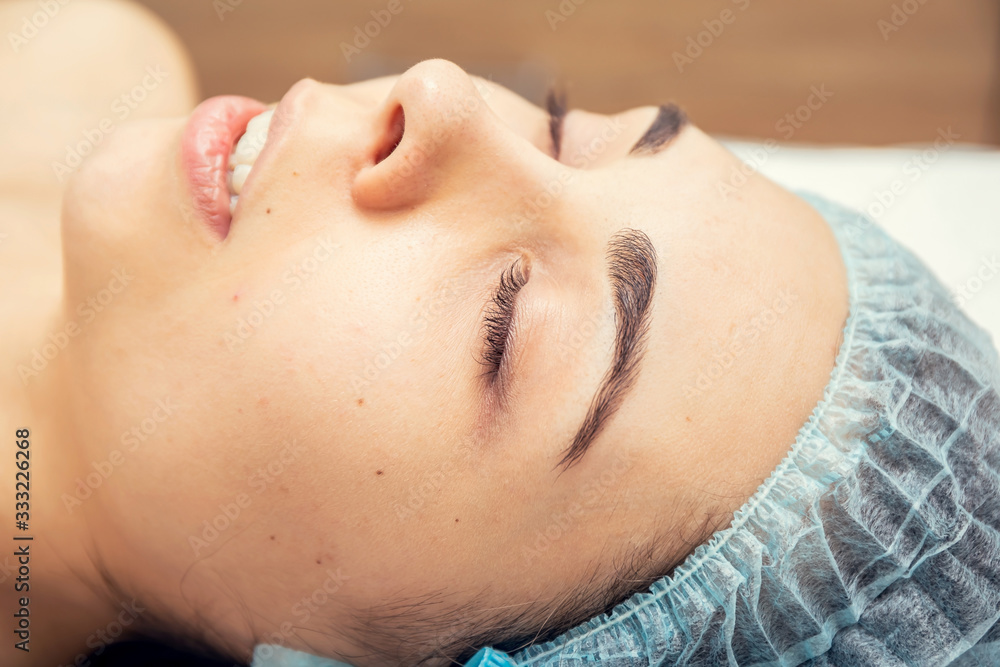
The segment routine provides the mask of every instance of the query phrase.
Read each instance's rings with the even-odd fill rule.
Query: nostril
[[[386,141],[376,156],[376,164],[380,163],[392,154],[402,141],[405,129],[405,115],[402,106],[396,108],[391,119]]]

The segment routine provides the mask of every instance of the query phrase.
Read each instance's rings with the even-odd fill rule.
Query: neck
[[[51,277],[40,272],[51,270],[53,259],[39,252],[37,265],[23,259],[25,250],[32,250],[30,241],[19,248],[22,261],[0,272],[0,282],[6,289],[0,308],[4,313],[1,337],[6,341],[0,353],[0,441],[0,585],[0,638],[0,665],[66,665],[120,636],[132,618],[125,619],[120,608],[113,607],[94,558],[94,542],[88,529],[99,515],[98,507],[69,510],[62,500],[63,494],[72,494],[77,478],[84,476],[74,431],[66,419],[64,390],[70,383],[65,354],[56,353],[36,375],[19,373],[17,367],[31,368],[33,350],[42,350],[52,332],[60,331],[61,299],[53,294]],[[54,348],[43,350],[50,355]]]

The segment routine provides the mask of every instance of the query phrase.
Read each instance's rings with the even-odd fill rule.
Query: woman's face
[[[63,208],[67,315],[82,331],[65,353],[75,376],[69,410],[80,435],[79,479],[66,508],[95,519],[103,558],[130,583],[177,605],[191,603],[233,637],[246,637],[242,609],[248,609],[257,632],[284,632],[290,622],[305,641],[316,641],[348,609],[368,609],[411,597],[458,604],[487,597],[502,604],[551,599],[592,574],[607,575],[626,544],[640,549],[666,528],[681,536],[677,556],[689,551],[707,474],[696,452],[742,413],[721,407],[748,380],[737,373],[718,378],[709,397],[686,395],[709,356],[711,334],[771,303],[777,291],[759,275],[766,255],[743,231],[803,213],[797,201],[759,179],[723,197],[736,160],[692,125],[658,150],[631,151],[660,116],[655,106],[609,116],[570,111],[557,157],[546,111],[445,61],[427,61],[398,76],[341,87],[302,80],[284,97],[231,221],[208,223],[181,158],[186,119],[138,123],[118,129],[71,181]],[[609,260],[624,238],[648,238],[657,268],[649,306],[625,333]],[[712,489],[733,510],[759,481]],[[630,370],[616,352],[622,339],[635,342]],[[586,444],[585,454],[561,466],[573,440]],[[617,260],[642,259],[634,241]],[[651,278],[633,265],[627,276]]]

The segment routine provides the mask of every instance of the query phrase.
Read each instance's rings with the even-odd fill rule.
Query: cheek
[[[442,426],[457,404],[446,399],[447,380],[441,372],[451,357],[441,334],[454,319],[458,295],[426,267],[436,264],[411,250],[421,244],[406,241],[379,252],[332,250],[321,237],[300,242],[254,266],[210,263],[172,282],[141,282],[92,323],[69,356],[81,381],[73,400],[75,417],[88,437],[79,466],[80,494],[103,499],[92,506],[108,510],[102,520],[167,571],[179,573],[211,555],[212,568],[232,557],[258,575],[273,562],[318,568],[355,554],[354,575],[366,571],[377,581],[373,563],[403,569],[400,553],[388,549],[397,535],[410,530],[405,543],[418,542],[423,524],[417,512],[448,504],[457,473],[444,465],[453,440]],[[375,544],[384,546],[379,558],[363,557]],[[428,554],[420,567],[433,566]],[[349,239],[337,238],[348,249]]]
[[[174,338],[140,330],[129,351],[112,365],[99,362],[116,357],[121,339],[92,354],[89,389],[77,398],[77,415],[90,439],[78,466],[77,486],[68,492],[90,511],[100,509],[102,522],[139,548],[141,555],[161,564],[166,572],[182,572],[192,563],[234,548],[252,563],[258,549],[273,533],[288,543],[317,525],[337,526],[337,518],[350,511],[342,500],[363,497],[356,484],[369,466],[363,455],[370,450],[354,440],[358,427],[348,428],[339,394],[316,362],[314,343],[297,336],[291,322],[302,322],[302,314],[289,305],[287,323],[275,312],[267,324],[244,342],[245,352],[229,352],[215,324],[227,318],[202,322],[178,321],[173,329]],[[202,335],[183,335],[192,323]]]
[[[363,608],[404,588],[417,592],[449,583],[435,579],[433,573],[445,570],[449,579],[458,576],[454,567],[441,567],[443,563],[458,563],[462,554],[451,512],[446,512],[448,520],[439,520],[441,503],[452,502],[444,487],[455,484],[459,469],[447,466],[435,480],[435,490],[416,484],[414,480],[429,478],[420,468],[411,467],[409,474],[397,466],[386,466],[381,475],[348,465],[331,450],[350,449],[352,444],[338,440],[277,448],[250,471],[249,489],[223,504],[199,508],[205,519],[186,525],[188,545],[174,547],[180,557],[176,567],[191,566],[184,583],[194,596],[210,603],[212,592],[194,581],[216,586],[221,579],[225,590],[238,592],[243,604],[253,610],[307,622],[307,613],[321,613],[327,620],[343,609]],[[403,510],[407,498],[421,492],[422,508]],[[475,520],[463,512],[463,519]]]
[[[301,514],[356,494],[353,485],[389,462],[386,457],[413,416],[396,410],[372,410],[382,396],[405,397],[409,346],[385,338],[388,332],[403,330],[409,318],[371,298],[354,308],[350,298],[332,297],[335,284],[344,296],[361,288],[334,271],[315,267],[319,259],[306,247],[305,260],[297,253],[248,278],[193,279],[188,289],[143,299],[124,294],[95,320],[67,354],[81,383],[73,401],[75,417],[88,438],[80,465],[81,497],[95,491],[105,497],[129,534],[167,521],[172,541],[184,544],[221,510],[233,503],[243,511],[246,498],[261,499],[254,507],[269,507],[286,498],[288,512]],[[351,385],[360,379],[371,384],[367,405],[359,405]],[[183,519],[159,514],[165,497],[184,508]],[[308,479],[316,479],[309,494],[288,493]],[[96,471],[95,484],[86,481]]]

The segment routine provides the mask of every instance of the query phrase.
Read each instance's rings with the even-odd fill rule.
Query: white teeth
[[[249,121],[246,131],[239,140],[234,147],[229,162],[230,169],[239,163],[252,166],[265,144],[267,139],[270,122],[273,116],[274,110],[270,109],[256,116]]]
[[[266,134],[274,111],[273,109],[269,109],[248,120],[247,132],[251,134],[262,132]]]
[[[247,178],[255,162],[267,141],[269,126],[275,109],[270,109],[250,119],[246,131],[236,144],[229,158],[227,180],[230,197],[230,212],[234,211],[240,194]]]
[[[231,173],[232,175],[230,181],[230,190],[236,195],[240,194],[247,177],[251,170],[251,166],[244,164],[238,164]]]

